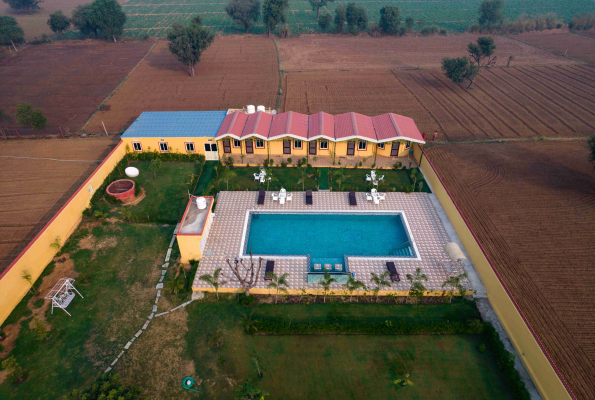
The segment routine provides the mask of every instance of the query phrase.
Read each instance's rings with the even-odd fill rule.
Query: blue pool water
[[[251,247],[253,254],[276,255],[311,255],[312,263],[344,264],[344,255],[359,256],[384,256],[415,257],[413,250],[407,243],[409,239],[400,214],[318,214],[314,213],[290,214],[273,213],[269,214],[256,213],[252,214],[246,249],[248,253]]]

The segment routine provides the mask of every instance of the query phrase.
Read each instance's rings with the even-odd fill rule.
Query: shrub
[[[446,29],[441,28],[439,34],[443,36],[446,36],[447,34],[447,33]]]
[[[76,389],[67,395],[63,397],[63,400],[75,400],[86,399],[90,400],[103,399],[112,399],[135,400],[140,399],[141,389],[135,386],[127,387],[121,383],[118,374],[108,373],[106,374],[99,374],[95,381],[91,385],[90,387],[81,391],[81,390]]]
[[[291,164],[292,162],[292,158],[288,158],[287,161],[288,164]]]
[[[438,33],[439,31],[439,27],[435,25],[431,25],[433,26],[424,27],[421,31],[420,33],[424,36],[432,36]]]
[[[290,31],[288,27],[283,27],[279,29],[279,34],[277,35],[281,38],[286,38],[290,36]]]
[[[287,167],[287,163],[284,161],[281,162],[281,167],[283,168]]]
[[[254,305],[255,303],[255,296],[251,295],[247,296],[244,294],[240,294],[239,297],[239,301],[242,306],[250,307]]]
[[[372,25],[369,29],[368,32],[370,36],[375,37],[380,37],[382,34],[381,28],[380,27],[376,25]]]

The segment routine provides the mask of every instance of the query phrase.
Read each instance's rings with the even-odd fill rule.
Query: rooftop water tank
[[[272,115],[276,115],[277,113],[277,111],[276,110],[272,110]]]
[[[265,106],[261,105],[260,104],[257,108],[257,111],[262,112],[260,111],[265,112],[266,110]]]
[[[203,197],[198,197],[196,201],[197,207],[198,209],[202,210],[206,208],[207,206],[206,199]]]
[[[248,105],[247,108],[247,114],[251,114],[255,113],[255,106],[253,105]]]

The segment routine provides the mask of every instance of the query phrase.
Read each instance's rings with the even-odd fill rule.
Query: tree
[[[356,34],[361,31],[365,30],[367,28],[368,20],[366,12],[364,8],[358,6],[354,3],[348,3],[346,10],[346,21],[351,33]]]
[[[20,43],[24,41],[24,33],[23,29],[19,26],[15,18],[10,16],[0,16],[0,43],[4,45],[12,45],[16,52],[17,49],[14,43]]]
[[[334,2],[334,0],[309,0],[309,2],[312,8],[312,10],[316,11],[316,16],[317,20],[319,18],[319,14],[320,8],[326,7],[329,1],[330,2]]]
[[[195,25],[202,26],[202,20],[201,16],[197,14],[196,16],[192,18],[190,23],[191,25]]]
[[[471,84],[475,78],[478,72],[477,66],[470,63],[468,57],[462,57],[458,58],[443,58],[442,63],[442,69],[445,73],[448,78],[455,83],[460,84],[466,80],[469,80]]]
[[[154,158],[150,163],[150,164],[149,168],[151,172],[153,172],[155,180],[157,178],[156,174],[159,169],[161,168],[162,164],[161,159],[157,158]]]
[[[250,334],[258,331],[256,324],[259,321],[253,317],[254,311],[253,311],[249,314],[245,314],[241,316],[240,315],[239,321],[240,323],[243,327],[246,333]]]
[[[34,293],[32,294],[37,294],[37,290],[34,286],[34,281],[31,274],[29,270],[23,270],[21,274],[21,278],[28,283],[31,287],[30,291]]]
[[[0,133],[3,133],[3,129],[2,128],[11,121],[11,117],[1,109],[0,110]]]
[[[27,103],[22,103],[17,106],[15,115],[16,115],[17,120],[20,125],[26,127],[31,126],[31,119],[33,111],[31,104]]]
[[[236,394],[235,400],[264,400],[266,395],[267,397],[269,393],[263,390],[252,385],[249,378],[247,381],[239,386],[239,388],[233,390],[233,393]]]
[[[343,5],[339,5],[335,10],[335,15],[334,19],[335,27],[335,31],[338,33],[342,33],[344,24],[345,24],[346,20],[346,7]]]
[[[344,168],[340,168],[339,170],[333,173],[332,178],[336,183],[337,181],[338,189],[340,192],[342,188],[342,184],[349,178],[345,175]]]
[[[267,26],[268,30],[268,35],[270,38],[271,30],[275,29],[279,23],[286,23],[286,18],[285,13],[289,5],[289,0],[265,0],[263,4],[263,23]]]
[[[479,37],[476,43],[469,43],[467,47],[470,59],[476,62],[477,66],[477,73],[473,76],[467,90],[471,87],[476,77],[480,72],[482,68],[489,69],[495,64],[497,58],[494,54],[496,47],[493,38],[489,37]]]
[[[74,27],[78,29],[82,34],[87,35],[93,34],[97,39],[98,35],[98,27],[95,22],[95,21],[91,19],[92,8],[92,3],[83,5],[79,5],[73,9],[71,21]]]
[[[184,289],[184,285],[182,281],[178,279],[175,279],[168,282],[167,281],[166,287],[169,291],[169,292],[173,294],[177,294],[183,290]]]
[[[421,269],[418,267],[413,275],[410,274],[406,274],[407,280],[411,282],[410,290],[409,291],[408,296],[414,298],[418,302],[423,296],[426,290],[425,286],[423,285],[422,281],[428,281],[427,275],[421,273]]]
[[[14,10],[27,10],[28,15],[33,13],[31,12],[40,8],[38,4],[43,1],[39,0],[2,0],[6,3]]]
[[[380,20],[379,25],[382,31],[387,34],[392,35],[396,35],[399,31],[400,18],[399,15],[399,8],[392,6],[386,6],[380,9]]]
[[[307,176],[306,174],[307,170],[307,165],[304,164],[299,167],[300,178],[297,183],[299,185],[301,182],[302,186],[304,192],[305,190],[305,183]]]
[[[413,29],[415,22],[413,18],[411,17],[407,17],[405,20],[406,28],[407,26],[407,31],[411,31]]]
[[[227,183],[226,184],[226,189],[229,190],[229,180],[234,178],[238,175],[236,173],[232,171],[229,167],[225,167],[227,168],[224,168],[220,176],[220,179]]]
[[[226,260],[235,278],[239,283],[242,288],[244,289],[246,297],[250,295],[250,289],[256,285],[258,281],[259,276],[262,263],[262,258],[259,258],[258,263],[258,269],[256,269],[256,266],[253,261],[252,253],[252,249],[250,249],[250,265],[247,267],[242,259],[234,258],[232,267],[232,262],[228,259]]]
[[[595,169],[595,134],[593,137],[592,135],[588,141],[588,145],[590,153],[589,158],[589,160],[593,165]]]
[[[501,24],[504,19],[502,11],[504,6],[504,0],[484,0],[480,6],[479,11],[479,19],[478,21],[481,26],[490,29]]]
[[[326,297],[330,288],[331,284],[336,282],[337,280],[331,276],[328,272],[325,272],[323,279],[322,279],[317,283],[323,287],[324,301],[325,303],[326,301]]]
[[[116,43],[116,38],[122,36],[123,32],[123,27],[127,19],[126,15],[123,11],[121,5],[115,0],[94,0],[91,4],[90,12],[88,15],[90,21],[101,33],[106,40],[112,38]]]
[[[23,369],[18,363],[14,355],[13,355],[3,360],[1,365],[3,370],[7,371],[11,378],[14,383],[19,383],[26,378],[26,373]]]
[[[37,109],[31,113],[30,120],[31,126],[36,129],[42,131],[47,125],[47,118],[45,117],[40,109]]]
[[[356,280],[351,274],[348,281],[344,284],[345,289],[348,293],[349,291],[350,297],[349,296],[350,303],[352,298],[353,292],[359,289],[364,289],[366,288],[365,284],[361,281]]]
[[[136,400],[141,398],[141,388],[133,386],[131,387],[126,387],[121,383],[117,374],[111,372],[106,374],[99,374],[96,380],[92,383],[90,388],[82,390],[75,389],[70,393],[63,397],[63,400],[105,400],[109,399],[128,400]]]
[[[272,171],[274,170],[270,169],[266,169],[265,171],[266,175],[267,189],[268,192],[270,183],[276,182],[279,180],[273,175]]]
[[[175,55],[180,62],[189,67],[189,76],[195,76],[194,66],[200,61],[201,53],[208,48],[214,40],[214,35],[209,29],[199,25],[196,16],[188,28],[174,22],[171,30],[167,34],[167,38],[170,42],[169,47],[170,52]]]
[[[206,274],[200,276],[199,279],[204,281],[206,282],[214,288],[216,293],[217,299],[219,299],[218,295],[218,291],[220,284],[219,280],[220,278],[220,274],[222,270],[222,268],[217,268],[212,275]]]
[[[390,272],[386,271],[385,272],[379,275],[376,274],[372,272],[371,275],[372,275],[371,282],[375,284],[376,286],[373,290],[374,293],[376,297],[376,301],[378,301],[378,299],[379,291],[382,290],[382,287],[386,287],[390,286],[390,282],[386,279],[388,277],[389,273]]]
[[[230,0],[225,10],[229,16],[243,27],[248,34],[250,28],[260,17],[260,0]]]
[[[271,280],[267,287],[275,289],[275,303],[277,303],[277,298],[279,291],[284,293],[288,293],[287,292],[288,283],[286,279],[289,275],[288,273],[284,273],[279,278],[274,272],[270,272],[265,276],[270,276]]]
[[[34,322],[34,327],[33,329],[37,335],[40,340],[46,340],[48,337],[47,328],[44,322],[39,319],[40,318],[35,318],[33,322]]]
[[[462,285],[461,281],[466,278],[468,274],[464,273],[456,276],[451,276],[442,284],[442,288],[449,286],[454,289],[458,290],[459,296],[463,297],[466,292],[466,288]],[[454,291],[450,291],[446,296],[450,303],[454,295]]]
[[[47,22],[53,32],[60,34],[61,38],[63,38],[63,33],[69,29],[71,24],[71,20],[60,10],[51,14]]]
[[[404,378],[395,380],[393,383],[396,385],[403,386],[412,386],[414,385],[413,382],[409,380],[409,378],[410,374],[406,374]]]

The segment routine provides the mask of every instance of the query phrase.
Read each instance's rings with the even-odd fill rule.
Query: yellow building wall
[[[181,258],[181,262],[187,264],[191,260],[200,260],[202,257],[202,253],[200,249],[200,243],[202,239],[203,235],[177,235],[176,238],[180,250]]]
[[[169,152],[187,153],[185,146],[185,142],[192,142],[195,146],[195,153],[204,155],[204,143],[215,143],[215,139],[206,137],[188,137],[186,138],[121,138],[122,142],[129,146],[130,150],[133,151],[133,142],[140,142],[142,146],[143,151],[159,151],[159,142],[168,142]]]
[[[320,140],[315,140],[317,148],[316,152],[317,152],[316,156],[331,156],[331,152],[335,144],[335,143],[327,139],[328,143],[328,148],[326,149],[320,149]],[[308,147],[310,142],[305,142],[305,143]],[[306,148],[309,154],[309,147]]]
[[[116,147],[77,191],[16,259],[0,276],[0,326],[30,289],[29,284],[21,278],[23,271],[27,270],[35,281],[55,256],[56,251],[50,246],[59,235],[63,245],[81,221],[83,211],[87,208],[93,195],[116,165],[126,155],[125,146],[121,141]]]
[[[375,148],[375,144],[371,142],[367,142],[366,150],[358,150],[358,142],[361,140],[355,140],[355,146],[354,157],[369,157],[374,155]],[[336,143],[336,157],[346,157],[347,155],[348,141],[340,141]]]
[[[520,358],[530,375],[543,400],[570,400],[571,397],[526,324],[495,273],[491,265],[440,180],[437,174],[425,156],[418,145],[414,144],[414,155],[419,162],[421,158],[421,169],[426,180],[439,200],[471,258],[486,287],[488,299],[509,337]]]

